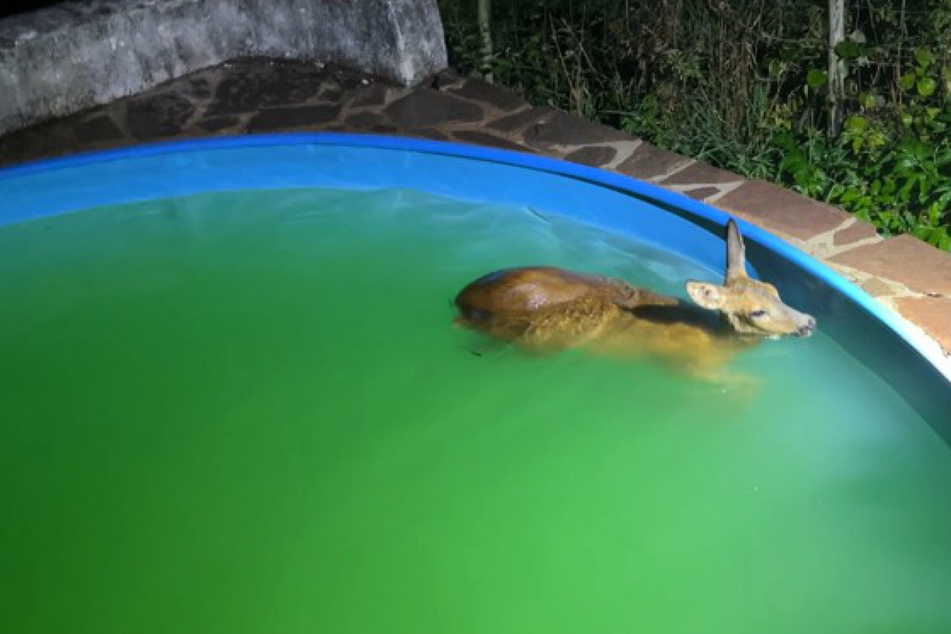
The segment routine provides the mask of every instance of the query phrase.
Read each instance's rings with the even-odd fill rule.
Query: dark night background
[[[64,0],[8,0],[0,5],[0,17],[3,17],[53,5],[62,3]]]

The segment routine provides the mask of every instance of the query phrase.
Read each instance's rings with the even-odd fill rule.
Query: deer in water
[[[651,356],[667,361],[699,377],[722,378],[721,371],[736,351],[766,338],[812,335],[816,319],[785,305],[773,285],[750,278],[746,272],[745,245],[735,221],[728,221],[726,282],[722,285],[690,280],[684,285],[693,304],[628,284],[623,280],[573,272],[553,267],[524,267],[495,271],[468,284],[454,300],[459,310],[458,324],[533,351],[551,351],[582,346],[597,353],[612,356]]]

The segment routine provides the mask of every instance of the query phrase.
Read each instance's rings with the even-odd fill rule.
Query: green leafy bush
[[[834,203],[864,219],[870,221],[885,234],[910,233],[944,250],[951,248],[951,211],[951,102],[947,97],[947,68],[936,65],[933,53],[926,48],[912,51],[912,61],[899,76],[897,99],[887,100],[872,92],[860,93],[837,138],[830,139],[818,129],[804,129],[777,135],[774,140],[783,153],[776,179],[807,195]],[[846,59],[851,62],[857,59],[847,54]],[[939,82],[944,82],[944,89],[939,91]]]
[[[910,233],[943,249],[951,248],[951,63],[951,0],[870,0],[849,4],[848,39],[835,49],[847,68],[845,115],[840,133],[829,135],[826,3],[813,0],[682,0],[656,3],[649,0],[511,0],[493,3],[494,55],[485,62],[472,0],[440,0],[452,64],[465,73],[492,73],[496,82],[514,88],[535,104],[546,104],[626,130],[653,143],[743,175],[778,182],[808,195],[837,205],[871,222],[884,234]]]

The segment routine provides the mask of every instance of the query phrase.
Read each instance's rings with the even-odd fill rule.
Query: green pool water
[[[625,277],[634,283],[677,294],[685,277],[716,279],[714,273],[640,242],[531,210],[464,204],[408,191],[297,190],[214,194],[94,210],[0,228],[0,631],[11,634],[326,633],[330,634],[935,633],[951,631],[951,450],[891,388],[820,332],[810,339],[769,342],[736,359],[736,370],[763,378],[755,392],[728,390],[684,378],[648,361],[605,360],[574,352],[534,359],[452,327],[452,297],[469,280],[506,265],[546,263]]]

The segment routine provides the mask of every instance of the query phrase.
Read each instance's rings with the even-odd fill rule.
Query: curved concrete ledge
[[[146,90],[168,80],[238,57],[260,55],[336,64],[410,85],[446,66],[446,50],[436,0],[152,0],[82,0],[0,20],[0,134],[54,117],[64,116]]]

